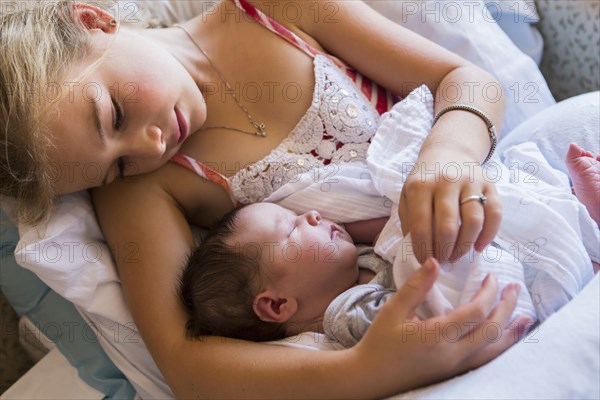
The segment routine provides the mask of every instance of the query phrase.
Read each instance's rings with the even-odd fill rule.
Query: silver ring
[[[480,202],[483,206],[487,202],[487,198],[485,195],[481,194],[482,195],[475,195],[469,196],[465,198],[460,201],[460,205],[470,201],[474,201],[476,200]]]

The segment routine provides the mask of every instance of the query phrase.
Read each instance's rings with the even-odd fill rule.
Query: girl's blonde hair
[[[52,105],[62,98],[64,74],[77,61],[83,59],[90,48],[91,40],[84,25],[75,14],[72,7],[73,2],[68,0],[4,3],[4,7],[13,4],[15,9],[7,7],[0,12],[0,130],[0,196],[13,200],[15,217],[21,222],[36,224],[42,221],[50,212],[55,194],[54,187],[56,170],[48,158],[48,150],[54,146],[43,123],[53,109]]]

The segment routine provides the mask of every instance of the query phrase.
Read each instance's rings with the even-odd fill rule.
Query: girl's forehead
[[[47,103],[45,116],[46,122],[53,123],[60,122],[59,120],[66,117],[70,117],[79,113],[84,113],[87,107],[90,111],[94,104],[98,102],[101,98],[108,94],[106,89],[103,85],[101,80],[103,63],[105,60],[94,55],[89,54],[86,58],[65,69],[58,81],[50,82],[45,87],[40,89],[40,100]]]

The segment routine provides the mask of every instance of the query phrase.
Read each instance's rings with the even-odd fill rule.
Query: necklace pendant
[[[263,138],[267,136],[264,123],[258,123],[253,120],[252,117],[248,111],[240,102],[237,96],[233,92],[233,98],[240,109],[245,113],[248,118],[249,122],[253,125],[255,129],[254,133],[236,128],[231,128],[223,126],[219,127],[208,127],[202,129],[206,129],[219,128],[228,129],[248,134],[253,134]],[[185,32],[192,42],[200,51],[208,61],[211,66],[217,74],[222,82],[224,83],[229,91],[232,91],[231,85],[227,81],[208,55],[199,45],[190,34],[183,26],[176,24],[175,27],[179,28]]]
[[[263,123],[254,123],[254,124],[256,131],[255,135],[262,137],[266,137],[267,135],[267,134],[265,130],[265,124]]]

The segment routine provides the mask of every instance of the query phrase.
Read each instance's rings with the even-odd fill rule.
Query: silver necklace
[[[266,126],[264,123],[259,123],[254,120],[248,110],[240,102],[235,92],[208,55],[199,45],[190,34],[183,26],[177,24],[172,26],[174,26],[179,28],[185,32],[195,46],[198,48],[208,61],[211,66],[225,85],[231,94],[239,108],[246,113],[248,119],[251,125],[255,128],[254,132],[243,130],[238,128],[234,128],[226,126],[213,126],[200,128],[203,130],[214,129],[224,129],[236,131],[255,136],[264,137],[268,136],[265,130]]]

